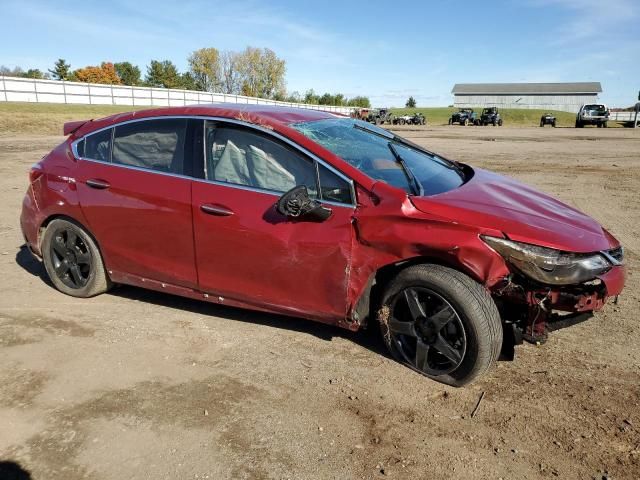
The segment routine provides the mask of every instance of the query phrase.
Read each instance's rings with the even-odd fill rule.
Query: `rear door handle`
[[[88,186],[95,189],[107,189],[110,187],[110,183],[104,180],[98,179],[89,179],[85,181],[87,185]]]
[[[212,204],[203,204],[199,207],[204,213],[217,216],[230,216],[235,213],[231,210],[223,206]]]

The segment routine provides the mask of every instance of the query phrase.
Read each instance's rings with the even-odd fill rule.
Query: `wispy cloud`
[[[529,4],[535,7],[556,7],[565,10],[572,18],[562,24],[554,33],[552,43],[558,45],[582,41],[591,38],[594,43],[615,36],[620,27],[637,21],[640,14],[640,3],[636,0],[529,0]]]

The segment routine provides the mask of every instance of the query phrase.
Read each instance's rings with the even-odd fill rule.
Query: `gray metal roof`
[[[487,83],[465,84],[455,84],[452,90],[452,94],[557,94],[595,94],[603,92],[600,82],[572,82],[570,83]]]

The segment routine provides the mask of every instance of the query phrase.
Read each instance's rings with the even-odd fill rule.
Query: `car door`
[[[353,186],[347,179],[271,133],[231,123],[207,121],[205,129],[205,180],[194,182],[192,191],[194,228],[200,290],[258,307],[297,314],[328,321],[344,318],[347,310],[346,294],[353,232],[351,220],[354,209]],[[310,195],[317,197],[333,210],[331,216],[323,222],[293,221],[276,212],[275,204],[283,192],[302,184],[307,185]],[[327,186],[322,192],[318,188],[319,174]]]
[[[82,210],[89,224],[89,228],[96,237],[112,276],[129,275],[197,289],[197,277],[193,244],[190,171],[191,152],[184,149],[187,144],[192,149],[190,120],[182,118],[164,118],[128,122],[91,134],[75,144],[76,153],[80,157],[76,182]]]

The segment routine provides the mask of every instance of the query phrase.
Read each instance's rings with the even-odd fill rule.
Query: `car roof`
[[[249,105],[225,103],[218,104],[202,104],[186,106],[155,108],[122,113],[95,120],[89,120],[76,130],[76,136],[81,136],[96,130],[119,123],[139,119],[172,116],[208,116],[235,119],[266,126],[283,126],[299,122],[304,122],[343,117],[344,115],[319,110],[289,106],[259,105]]]

